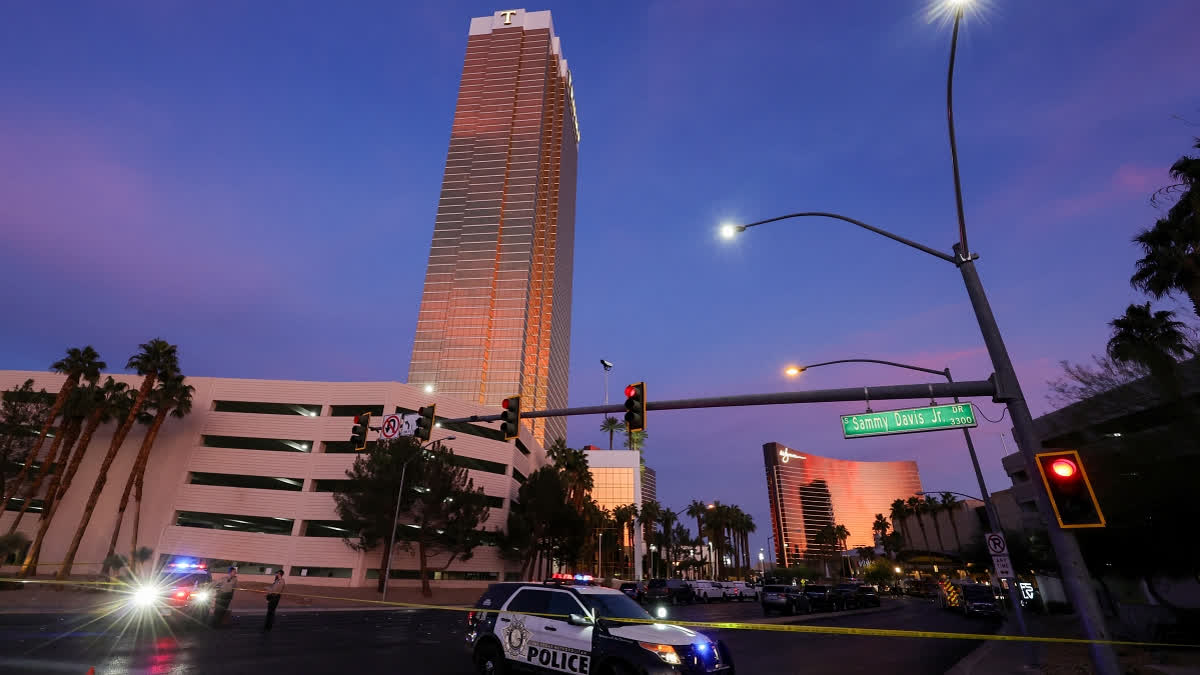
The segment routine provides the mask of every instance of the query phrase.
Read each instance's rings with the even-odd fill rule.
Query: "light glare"
[[[737,232],[736,227],[730,224],[726,224],[721,226],[719,231],[722,238],[729,240],[733,239]]]
[[[792,377],[796,376],[802,372],[802,369],[796,366],[789,366],[784,371],[787,376]]]

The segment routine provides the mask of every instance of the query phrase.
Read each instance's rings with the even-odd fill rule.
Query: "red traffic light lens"
[[[502,400],[502,408],[506,410],[510,409],[510,399],[507,398]]]
[[[638,393],[638,389],[635,385],[630,385],[625,388],[624,392],[626,397],[629,398],[634,397]]]
[[[1052,472],[1062,478],[1069,478],[1075,475],[1078,469],[1075,463],[1067,459],[1061,458],[1053,461],[1050,466]]]
[[[356,416],[353,419],[355,425],[360,424],[360,416]]]

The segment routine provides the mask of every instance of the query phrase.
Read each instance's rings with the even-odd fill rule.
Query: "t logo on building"
[[[504,18],[504,25],[512,25],[512,17],[520,10],[505,10],[497,13]]]

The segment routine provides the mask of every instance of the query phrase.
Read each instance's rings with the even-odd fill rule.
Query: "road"
[[[116,616],[97,621],[78,615],[0,615],[0,672],[85,674],[93,666],[98,675],[149,673],[156,675],[207,673],[320,673],[333,672],[462,675],[473,672],[460,645],[464,616],[458,613],[426,610],[338,611],[280,613],[273,633],[261,633],[262,614],[237,616],[231,627],[218,630],[186,625],[170,627],[156,621],[140,623]],[[726,642],[734,654],[738,673],[943,672],[976,646],[972,641],[861,636],[841,636],[738,630],[704,631]],[[939,610],[927,601],[887,599],[888,611],[857,616],[832,615],[805,624],[963,632],[991,632],[996,626]],[[681,620],[716,621],[756,621],[762,612],[754,602],[673,608],[672,615]]]

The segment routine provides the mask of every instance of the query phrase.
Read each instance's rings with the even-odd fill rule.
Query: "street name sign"
[[[974,427],[978,426],[975,411],[969,402],[908,409],[874,412],[841,416],[845,439]]]

